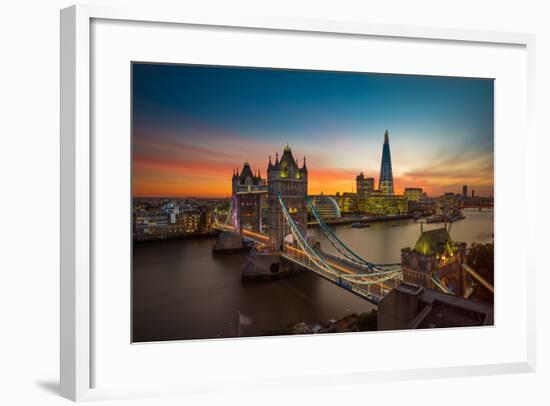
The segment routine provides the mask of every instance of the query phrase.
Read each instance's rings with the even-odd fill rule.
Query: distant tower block
[[[382,156],[380,173],[379,182],[379,192],[388,195],[394,195],[393,175],[392,170],[391,156],[389,142],[389,134],[387,129],[384,135],[384,140]]]
[[[307,195],[308,173],[304,156],[303,164],[301,168],[298,165],[292,154],[291,148],[287,145],[280,160],[276,157],[275,163],[273,165],[270,159],[267,171],[268,185],[269,219],[269,233],[272,249],[277,251],[281,249],[285,230],[282,209],[279,203],[279,194],[302,235],[307,235],[307,203],[306,199]]]
[[[368,196],[374,193],[374,178],[370,177],[366,179],[362,171],[356,178],[356,191],[358,199],[363,199]]]

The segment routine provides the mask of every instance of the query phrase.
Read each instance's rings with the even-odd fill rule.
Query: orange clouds
[[[247,159],[255,173],[259,170],[265,178],[269,154],[275,160],[275,151],[282,153],[282,146],[273,146],[268,142],[258,139],[250,140],[242,137],[226,135],[221,140],[218,134],[211,133],[181,139],[175,134],[163,132],[156,134],[139,134],[134,137],[133,172],[132,184],[134,196],[165,196],[226,197],[231,194],[231,177],[235,167],[240,169]],[[430,153],[426,149],[419,151],[408,150],[406,154],[398,150],[392,155],[395,192],[401,195],[406,187],[419,187],[433,197],[448,192],[462,193],[462,185],[467,184],[470,190],[475,189],[477,195],[493,195],[493,153],[472,152]],[[293,152],[300,165],[305,151],[309,173],[308,193],[313,194],[331,194],[355,191],[355,177],[363,170],[365,177],[374,177],[377,188],[379,158],[368,157],[350,151],[342,152],[343,145],[335,144],[333,148],[322,149],[319,145],[293,147]],[[371,163],[371,167],[360,167],[362,162]],[[420,165],[416,164],[418,156],[424,159]]]
[[[318,194],[322,193],[327,194],[334,194],[337,192],[350,192],[355,189],[355,178],[359,172],[349,169],[327,168],[312,168],[308,166],[308,193],[313,194]]]
[[[486,196],[493,195],[494,177],[494,170],[493,157],[492,153],[468,152],[441,155],[424,166],[414,168],[403,173],[394,178],[398,191],[402,190],[406,187],[422,187],[429,195],[437,196],[447,192],[462,193],[462,185],[469,185],[470,190],[475,189],[477,194]]]
[[[207,182],[195,182],[191,179],[179,179],[173,183],[165,182],[159,182],[143,180],[133,183],[133,195],[137,197],[223,197],[227,197],[231,195],[231,187],[230,182],[223,180]]]
[[[172,158],[146,157],[136,154],[134,164],[133,188],[135,196],[166,196],[181,197],[185,196],[206,197],[228,197],[231,193],[231,176],[235,165],[225,162],[210,161],[206,162],[190,161]],[[406,187],[422,187],[429,195],[437,196],[447,192],[461,193],[462,185],[468,184],[470,189],[475,189],[478,195],[493,195],[493,179],[491,170],[466,173],[439,170],[435,168],[434,170],[412,171],[394,177],[395,192],[401,195]],[[308,162],[309,175],[308,190],[309,194],[331,194],[355,191],[355,179],[359,170],[330,168],[317,168]],[[365,171],[365,176],[371,176],[375,178],[375,188],[379,178]],[[266,177],[266,168],[261,168],[262,177]],[[257,172],[259,166],[252,164],[253,171]],[[239,169],[243,166],[241,162]]]

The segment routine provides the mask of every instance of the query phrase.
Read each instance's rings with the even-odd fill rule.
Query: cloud
[[[163,129],[136,129],[134,139],[134,184],[137,190],[143,190],[141,184],[161,195],[162,186],[172,194],[177,191],[178,195],[208,193],[217,196],[225,196],[230,187],[230,180],[234,169],[240,168],[247,159],[255,173],[259,169],[265,177],[269,154],[274,162],[276,151],[281,155],[285,141],[277,143],[272,140],[279,138],[285,140],[284,136],[269,139],[244,137],[202,124],[198,133],[194,126],[180,131]],[[474,186],[479,193],[492,194],[494,179],[493,156],[492,152],[476,150],[474,145],[469,151],[467,146],[457,146],[450,152],[446,149],[413,143],[392,152],[395,189],[397,193],[402,193],[405,187],[422,187],[429,195],[438,195],[447,191],[460,192],[463,184],[469,184],[471,190]],[[342,143],[340,139],[330,140],[321,139],[311,145],[302,141],[291,145],[295,157],[301,166],[302,156],[306,155],[309,172],[309,193],[321,193],[350,192],[355,190],[355,178],[361,170],[367,177],[374,177],[377,186],[381,150]]]
[[[435,194],[440,194],[447,191],[456,192],[461,191],[462,185],[467,184],[471,186],[474,185],[482,190],[492,193],[492,189],[494,184],[494,173],[493,154],[474,151],[464,152],[460,151],[452,154],[442,154],[434,160],[426,162],[426,164],[414,168],[403,173],[396,177],[396,181],[402,188],[411,186],[424,188],[428,193]]]

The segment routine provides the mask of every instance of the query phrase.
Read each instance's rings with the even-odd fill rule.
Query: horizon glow
[[[403,75],[182,65],[136,64],[132,64],[132,120],[133,164],[132,185],[134,197],[227,197],[231,195],[231,179],[234,168],[241,170],[244,162],[249,161],[253,171],[265,177],[270,155],[274,161],[276,151],[280,157],[287,142],[300,166],[305,155],[309,173],[308,194],[355,192],[355,177],[361,172],[378,182],[384,131],[389,130],[395,192],[401,195],[405,187],[419,187],[433,197],[448,192],[461,193],[464,183],[479,196],[492,196],[494,187],[493,80]]]

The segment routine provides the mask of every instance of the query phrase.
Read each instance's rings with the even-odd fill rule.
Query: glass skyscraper
[[[389,141],[389,134],[387,129],[385,132],[382,156],[380,173],[379,182],[379,192],[385,194],[390,195],[394,194],[392,167],[390,150]]]

